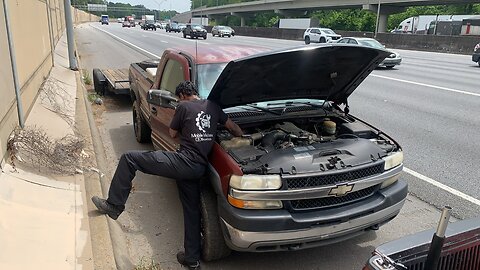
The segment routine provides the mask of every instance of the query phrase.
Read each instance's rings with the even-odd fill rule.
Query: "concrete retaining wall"
[[[402,34],[378,33],[377,38],[380,42],[384,44],[389,48],[407,49],[418,50],[464,54],[471,54],[475,45],[480,41],[480,36],[443,36],[421,35]],[[271,28],[253,27],[234,27],[236,34],[239,35],[259,37],[272,38],[295,40],[302,40],[304,31],[305,30]],[[345,37],[349,36],[360,37],[373,37],[373,32],[340,31],[335,31]]]
[[[9,23],[16,61],[19,85],[24,113],[24,119],[26,119],[37,97],[41,85],[49,73],[53,64],[52,57],[52,51],[65,30],[64,0],[31,0],[27,1],[7,0],[8,13],[10,19]],[[3,1],[0,1],[0,57],[2,61],[0,68],[0,166],[4,160],[6,153],[7,140],[14,128],[19,125],[13,76],[5,21]],[[98,20],[98,17],[72,8],[72,15],[75,23]]]

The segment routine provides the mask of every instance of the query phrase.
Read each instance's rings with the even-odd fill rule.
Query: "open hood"
[[[232,61],[224,69],[213,87],[208,99],[214,101],[223,108],[265,101],[300,98],[319,99],[332,101],[338,104],[345,103],[348,97],[382,60],[391,53],[387,51],[353,45],[337,44],[325,44],[318,46],[305,46],[277,51],[263,53]]]

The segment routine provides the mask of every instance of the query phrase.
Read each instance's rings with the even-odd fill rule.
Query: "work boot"
[[[117,209],[117,207],[106,200],[98,197],[94,196],[91,198],[93,203],[94,203],[100,213],[104,214],[108,214],[107,215],[115,221],[122,212],[121,210]]]
[[[184,266],[185,266],[190,270],[199,270],[201,269],[199,260],[193,262],[185,260],[185,253],[182,251],[181,251],[177,253],[177,261]]]

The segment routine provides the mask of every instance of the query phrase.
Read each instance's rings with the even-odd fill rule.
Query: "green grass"
[[[147,259],[144,257],[142,257],[137,265],[138,266],[135,266],[134,270],[161,270],[159,264],[154,261],[153,258],[149,259]]]
[[[83,80],[86,85],[90,85],[92,84],[92,80],[88,71],[84,70],[83,71]]]
[[[95,93],[88,93],[88,99],[90,102],[94,102],[97,98],[101,98],[101,96]]]

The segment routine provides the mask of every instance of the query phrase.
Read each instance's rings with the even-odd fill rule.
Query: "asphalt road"
[[[205,264],[204,269],[327,269],[360,269],[375,246],[407,234],[434,227],[438,220],[438,210],[429,205],[443,206],[448,205],[453,207],[455,216],[461,219],[478,216],[480,208],[480,188],[477,181],[480,146],[477,142],[480,137],[476,132],[480,129],[479,113],[480,89],[477,82],[480,70],[469,56],[400,50],[404,60],[401,65],[391,70],[376,69],[354,93],[349,101],[351,113],[374,125],[396,139],[404,147],[406,171],[403,176],[409,183],[410,196],[399,217],[383,227],[377,232],[331,246],[295,252],[258,254],[246,253],[235,253],[222,261]],[[181,269],[175,259],[176,252],[182,248],[182,223],[181,210],[175,185],[171,180],[139,174],[135,181],[135,188],[130,197],[126,212],[118,220],[123,229],[128,247],[128,257],[137,265],[142,257],[160,262],[162,269]],[[90,70],[95,67],[106,68],[127,68],[130,63],[160,56],[166,48],[180,46],[207,46],[211,44],[244,44],[265,46],[274,49],[302,45],[304,42],[237,36],[233,38],[223,38],[208,36],[207,40],[197,40],[183,39],[180,33],[167,33],[163,30],[143,31],[139,27],[122,29],[120,24],[105,26],[96,23],[77,27],[75,31],[77,44],[83,68]],[[152,145],[140,145],[134,139],[129,99],[124,97],[106,97],[105,108],[99,126],[109,160],[111,175],[121,154],[126,150],[152,149]]]

